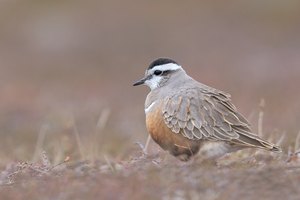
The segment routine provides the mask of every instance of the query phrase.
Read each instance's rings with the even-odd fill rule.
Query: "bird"
[[[152,62],[146,70],[144,77],[133,84],[133,86],[144,85],[148,86],[150,90],[145,102],[146,127],[151,137],[161,148],[182,161],[188,161],[192,157],[198,154],[206,158],[218,158],[228,153],[247,148],[257,148],[267,150],[273,152],[282,152],[280,147],[263,139],[254,133],[252,131],[249,123],[245,117],[237,111],[231,100],[231,95],[222,91],[198,82],[188,75],[182,67],[175,61],[169,58],[158,58]]]

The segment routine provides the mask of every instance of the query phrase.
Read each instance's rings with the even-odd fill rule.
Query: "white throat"
[[[154,76],[149,80],[146,80],[145,83],[151,90],[153,90],[159,87],[159,85],[162,79],[162,77]]]

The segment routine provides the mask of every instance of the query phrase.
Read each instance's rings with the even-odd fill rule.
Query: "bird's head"
[[[151,90],[165,86],[169,81],[172,76],[179,72],[185,72],[182,68],[178,63],[171,59],[165,58],[158,58],[150,64],[145,73],[145,77],[138,81],[133,84],[133,86],[143,85],[147,85]]]

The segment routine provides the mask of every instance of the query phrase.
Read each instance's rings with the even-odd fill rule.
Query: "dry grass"
[[[60,164],[55,166],[50,164],[43,159],[39,162],[35,163],[24,163],[10,164],[1,174],[1,199],[19,199],[20,195],[24,199],[34,199],[38,197],[45,199],[95,199],[99,198],[104,199],[204,199],[251,199],[255,198],[264,199],[282,199],[287,196],[291,199],[297,199],[299,195],[298,185],[300,184],[299,176],[300,164],[298,159],[287,163],[286,158],[276,155],[260,154],[260,155],[240,153],[229,158],[224,158],[218,166],[210,163],[199,163],[195,160],[188,164],[184,164],[169,157],[164,159],[157,157],[132,156],[130,160],[118,162],[107,158],[103,161],[87,162],[89,161],[75,162],[66,160]]]
[[[48,155],[43,149],[47,144],[47,133],[49,129],[43,126],[39,133],[32,161],[11,162],[1,171],[0,180],[0,199],[106,199],[214,199],[282,199],[288,197],[292,199],[298,199],[300,193],[298,189],[300,182],[300,131],[294,145],[289,147],[289,152],[281,154],[272,153],[259,150],[244,150],[225,156],[216,162],[201,161],[197,158],[187,163],[179,161],[159,149],[153,142],[149,143],[149,153],[144,153],[144,145],[137,146],[133,144],[129,145],[134,147],[127,156],[113,156],[106,153],[100,154],[103,150],[95,140],[106,130],[110,112],[106,109],[101,113],[94,133],[87,139],[89,146],[86,145],[76,127],[75,121],[72,116],[72,122],[68,124],[69,129],[73,131],[73,150],[78,152],[78,156],[73,157],[63,153]],[[259,126],[263,125],[263,111],[259,111]],[[283,142],[285,135],[282,135],[280,139],[269,138],[269,140]],[[263,126],[257,128],[263,131]],[[266,134],[261,137],[267,138]]]

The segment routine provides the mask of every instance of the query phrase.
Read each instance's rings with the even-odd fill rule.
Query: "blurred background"
[[[241,113],[247,117],[253,125],[253,130],[257,131],[258,112],[263,111],[264,132],[268,135],[279,135],[284,134],[288,136],[283,144],[285,149],[293,143],[300,128],[300,2],[296,0],[212,1],[160,1],[156,0],[150,1],[62,0],[58,1],[16,0],[1,0],[0,5],[0,147],[0,167],[9,161],[24,160],[34,160],[41,150],[46,150],[57,163],[66,156],[76,159],[89,158],[100,159],[105,155],[121,159],[130,156],[131,152],[138,148],[135,142],[145,142],[147,135],[144,120],[144,101],[149,89],[145,87],[132,87],[133,82],[142,77],[150,62],[159,57],[169,57],[181,64],[190,75],[201,82],[232,94],[233,101]],[[264,107],[259,106],[262,99],[266,102]]]

